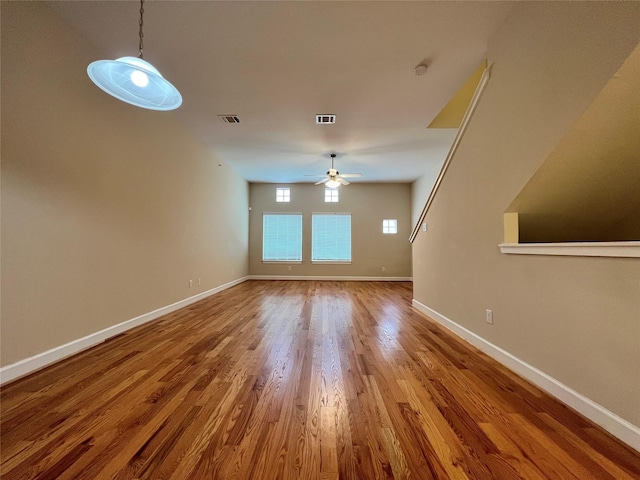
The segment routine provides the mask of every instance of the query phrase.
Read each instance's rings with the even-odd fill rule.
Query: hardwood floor
[[[411,283],[249,281],[119,336],[103,344],[2,388],[1,451],[2,479],[334,479],[412,478],[417,479],[640,479],[640,455],[483,354],[461,342],[411,308]]]

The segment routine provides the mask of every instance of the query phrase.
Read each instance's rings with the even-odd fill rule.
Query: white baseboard
[[[417,310],[432,319],[518,374],[530,381],[606,430],[613,435],[636,450],[640,451],[640,428],[623,419],[612,412],[564,384],[476,334],[416,300],[413,298],[412,304]]]
[[[83,351],[121,333],[175,311],[221,291],[246,281],[249,276],[245,276],[188,298],[109,327],[84,337],[6,366],[0,369],[0,385],[1,385],[34,372],[62,359]]]
[[[392,277],[346,276],[300,276],[288,275],[290,276],[282,275],[251,275],[247,278],[250,280],[298,280],[302,281],[309,280],[313,280],[320,281],[324,280],[337,281],[412,281],[412,277]]]

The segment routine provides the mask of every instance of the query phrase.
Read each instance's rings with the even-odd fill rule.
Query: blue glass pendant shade
[[[122,101],[142,108],[161,111],[167,111],[177,109],[182,103],[182,98],[180,93],[171,83],[164,79],[157,69],[143,59],[134,57],[123,57],[115,60],[102,60],[91,63],[87,68],[87,72],[92,81],[100,88],[107,93]]]

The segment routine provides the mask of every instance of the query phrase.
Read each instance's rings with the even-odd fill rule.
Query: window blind
[[[343,262],[351,262],[351,214],[312,214],[312,261]]]
[[[302,261],[302,214],[263,214],[263,261]]]

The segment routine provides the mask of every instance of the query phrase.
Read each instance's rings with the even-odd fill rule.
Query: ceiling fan
[[[340,174],[334,167],[334,160],[337,155],[333,153],[329,156],[331,156],[331,168],[327,171],[325,175],[304,175],[306,176],[321,177],[325,177],[324,179],[314,184],[317,185],[323,184],[329,188],[336,188],[342,185],[348,185],[351,183],[345,180],[345,178],[350,178],[360,177],[363,175],[360,173],[350,173]]]

